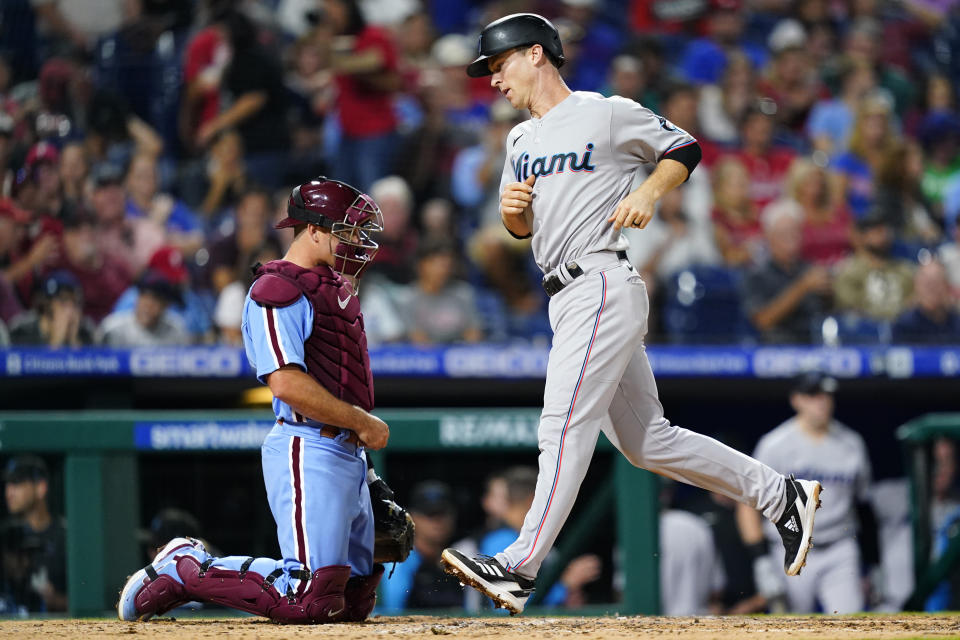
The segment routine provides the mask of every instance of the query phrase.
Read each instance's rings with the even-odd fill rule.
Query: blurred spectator
[[[335,72],[338,91],[337,103],[342,137],[336,155],[338,163],[337,178],[355,186],[363,191],[368,191],[374,182],[389,173],[395,154],[397,121],[392,108],[392,97],[400,87],[400,76],[398,72],[398,54],[388,32],[378,27],[368,25],[359,4],[359,0],[323,0],[322,5],[325,16],[337,37],[332,40],[331,68]]]
[[[785,19],[778,23],[767,39],[773,56],[759,82],[758,94],[773,101],[776,106],[776,115],[778,123],[798,136],[802,135],[809,114],[816,101],[829,95],[819,78],[819,71],[806,51],[807,35],[800,23],[793,19]]]
[[[499,212],[499,186],[506,157],[504,140],[512,128],[521,121],[517,113],[506,100],[499,99],[490,106],[488,123],[478,144],[459,150],[454,159],[451,178],[451,193],[456,203],[463,208],[470,229],[502,225]]]
[[[61,270],[52,273],[41,281],[40,288],[34,296],[31,309],[18,316],[9,324],[11,343],[21,345],[46,346],[52,348],[75,348],[93,344],[95,327],[83,314],[81,285],[70,272]]]
[[[126,174],[125,185],[127,193],[126,206],[126,216],[130,218],[147,218],[166,231],[166,242],[175,246],[186,256],[191,256],[203,245],[204,239],[201,226],[195,214],[181,201],[168,194],[159,191],[157,161],[155,156],[139,153],[132,158]]]
[[[711,215],[715,243],[726,265],[733,267],[745,266],[759,260],[762,244],[762,232],[757,205],[750,198],[750,177],[744,164],[734,157],[730,156],[722,158],[713,169],[711,175],[714,191],[713,197],[714,203]]]
[[[457,260],[456,248],[450,240],[439,238],[422,244],[417,253],[417,279],[410,285],[411,293],[404,312],[409,340],[417,344],[438,344],[466,341],[475,342],[482,339],[482,331],[477,316],[475,291],[469,284],[455,279]]]
[[[209,264],[210,280],[215,293],[219,293],[230,283],[238,280],[245,281],[254,262],[254,255],[268,242],[277,243],[269,224],[271,217],[273,206],[269,193],[259,188],[251,188],[243,194],[236,207],[230,231],[214,243],[210,249],[210,260]]]
[[[49,42],[51,50],[64,53],[85,53],[100,37],[117,30],[120,26],[124,16],[124,6],[122,0],[33,0],[32,4],[38,16],[38,29],[44,39]]]
[[[96,242],[99,251],[125,263],[130,274],[138,274],[145,266],[150,257],[167,240],[163,226],[149,217],[127,217],[123,184],[123,174],[121,168],[109,163],[102,163],[94,168],[92,174],[92,189],[90,199],[95,226]]]
[[[29,253],[23,254],[20,249],[26,241],[27,225],[30,221],[30,214],[20,208],[9,198],[0,198],[0,320],[8,322],[23,309],[15,287],[21,279],[44,267],[48,260],[55,255],[57,239],[49,235],[42,243],[36,243]]]
[[[59,169],[60,154],[55,146],[47,142],[40,142],[31,147],[26,157],[22,171],[26,173],[26,180],[34,187],[20,196],[22,204],[37,215],[53,218],[61,217],[62,196]]]
[[[199,210],[209,219],[215,218],[219,213],[236,205],[251,181],[244,162],[243,138],[235,130],[226,130],[217,136],[210,147],[204,167],[202,201],[198,193]]]
[[[473,145],[476,141],[476,136],[453,127],[446,117],[446,90],[442,83],[442,75],[436,72],[423,73],[416,95],[421,105],[423,116],[419,126],[404,135],[395,158],[396,173],[407,181],[414,194],[414,199],[419,203],[433,197],[448,197],[454,158],[461,149]]]
[[[705,17],[707,36],[693,41],[688,46],[680,62],[680,67],[687,80],[701,84],[715,84],[719,82],[726,66],[727,56],[734,52],[741,51],[747,55],[756,69],[761,69],[765,64],[768,55],[763,48],[747,42],[743,38],[745,22],[743,3],[739,0],[710,0],[711,10]]]
[[[570,87],[575,90],[586,91],[598,91],[614,57],[621,48],[623,41],[622,25],[608,24],[600,10],[601,0],[562,0],[563,9],[560,20],[577,26],[584,34],[577,39],[576,54],[573,58],[570,71],[564,75]],[[570,57],[567,51],[568,39],[561,37],[568,63]]]
[[[946,272],[942,264],[934,259],[918,267],[914,275],[913,289],[914,305],[895,319],[892,329],[893,342],[910,344],[929,343],[960,343],[960,314],[957,310],[957,299],[951,292]]]
[[[147,271],[157,272],[162,275],[179,290],[183,300],[182,306],[173,305],[168,308],[167,313],[178,318],[191,337],[191,341],[199,343],[208,342],[213,338],[211,316],[212,299],[205,291],[197,290],[192,286],[190,273],[184,261],[183,255],[178,248],[168,245],[159,248],[151,257],[146,266]],[[118,300],[113,309],[113,313],[135,310],[139,296],[139,288],[135,285],[128,288]]]
[[[2,569],[4,593],[0,593],[0,609],[5,603],[8,608],[5,614],[26,612],[38,613],[66,611],[68,603],[66,592],[66,531],[62,519],[51,514],[47,503],[49,488],[49,472],[43,460],[33,455],[22,455],[8,460],[4,472],[6,507],[11,517],[4,525],[0,534],[2,550]]]
[[[937,257],[945,267],[952,294],[960,299],[960,225],[955,220],[949,227],[949,240],[941,245],[936,252]],[[0,218],[2,218],[2,208],[0,208]]]
[[[756,82],[754,69],[749,58],[741,52],[732,52],[728,57],[722,78],[717,84],[706,84],[701,87],[698,103],[698,115],[704,137],[716,143],[732,146],[739,138],[738,126],[749,106],[755,102],[757,97]]]
[[[230,61],[231,53],[224,21],[226,3],[215,0],[208,0],[202,4],[206,4],[212,21],[192,35],[186,46],[183,56],[183,89],[181,93],[181,106],[178,121],[180,141],[188,154],[196,154],[201,150],[197,143],[198,129],[216,118],[220,110],[220,96],[224,73]]]
[[[943,203],[946,189],[949,184],[957,180],[960,175],[960,118],[954,112],[931,112],[920,125],[919,138],[923,148],[925,160],[921,185],[923,197],[931,208],[937,220],[944,220]]]
[[[874,179],[879,168],[897,145],[897,137],[893,130],[891,104],[888,98],[880,93],[871,93],[862,99],[857,109],[848,151],[835,156],[831,162],[831,168],[839,174],[841,179],[841,192],[845,194],[849,207],[856,218],[864,216],[873,204],[875,194]]]
[[[934,208],[923,192],[924,174],[923,152],[918,143],[912,140],[902,140],[892,147],[878,168],[875,187],[875,199],[876,207],[893,228],[899,242],[910,247],[925,247],[934,246],[940,241],[942,234],[941,226],[942,221],[935,218]],[[946,186],[943,193],[945,197],[950,187]]]
[[[413,195],[405,181],[397,176],[389,176],[378,180],[370,187],[369,194],[380,207],[384,222],[384,229],[377,237],[380,247],[374,261],[365,273],[365,277],[375,274],[380,274],[395,283],[409,283],[413,278],[413,260],[415,256],[417,241],[416,231],[412,227]]]
[[[696,265],[717,265],[722,260],[714,242],[709,225],[692,222],[683,207],[684,187],[670,191],[661,199],[658,213],[643,230],[631,230],[626,233],[630,242],[629,258],[643,276],[648,288],[649,295],[654,296],[657,284],[665,282],[671,275],[685,268]]]
[[[774,144],[776,104],[767,99],[754,104],[747,108],[740,123],[740,149],[734,154],[746,167],[749,177],[749,197],[755,207],[759,210],[782,195],[784,179],[795,156],[793,150]]]
[[[290,165],[296,167],[299,175],[315,175],[324,173],[325,152],[323,135],[326,118],[335,111],[336,91],[330,66],[328,42],[334,37],[331,25],[322,21],[293,43],[283,82],[292,101],[288,120],[291,136]]]
[[[133,279],[126,262],[114,255],[103,251],[98,244],[94,222],[82,211],[78,211],[64,220],[63,241],[63,255],[59,267],[70,271],[81,284],[84,315],[97,323],[109,314],[117,300]]]
[[[835,304],[838,310],[850,311],[876,321],[886,321],[894,319],[903,311],[912,292],[914,267],[910,263],[891,257],[893,233],[888,222],[875,211],[857,221],[858,237],[856,254],[838,265],[834,285]]]
[[[877,88],[874,68],[866,63],[855,63],[851,61],[841,70],[839,75],[840,91],[836,97],[820,99],[813,107],[807,122],[806,131],[815,150],[821,151],[829,156],[834,156],[847,150],[854,125],[856,112],[862,99]]]
[[[231,51],[231,57],[223,73],[221,84],[223,90],[230,98],[229,106],[198,127],[196,135],[196,147],[206,148],[220,132],[235,128],[243,139],[246,155],[245,160],[248,171],[267,187],[274,188],[281,186],[286,174],[286,156],[289,146],[289,136],[286,124],[287,102],[282,70],[275,57],[260,44],[256,25],[240,11],[234,10],[227,13],[223,21],[223,26]]]
[[[838,56],[823,70],[826,80],[835,96],[838,92],[839,86],[838,79],[847,64],[868,66],[874,69],[878,84],[893,99],[892,106],[895,113],[902,118],[913,103],[915,90],[910,80],[898,69],[881,61],[881,56],[888,43],[884,41],[882,26],[875,17],[862,17],[854,20],[843,36],[843,53]]]
[[[473,40],[459,34],[448,34],[435,41],[431,49],[431,56],[439,68],[440,75],[436,76],[443,88],[442,97],[445,121],[459,131],[472,137],[479,137],[488,121],[488,109],[486,101],[482,101],[471,95],[469,84],[470,79],[464,71],[465,67],[476,58],[476,47]]]
[[[478,550],[480,554],[494,556],[515,541],[523,524],[524,519],[532,504],[537,482],[537,471],[535,467],[515,467],[505,471],[503,475],[507,494],[506,508],[502,516],[503,525],[490,531],[479,541]],[[543,600],[543,605],[578,607],[588,603],[583,587],[599,578],[601,571],[601,561],[595,554],[585,554],[572,559],[563,571],[558,582],[548,591]]]
[[[248,268],[245,277],[229,283],[222,289],[217,297],[213,316],[213,320],[218,333],[218,343],[223,344],[242,346],[242,335],[241,330],[242,312],[247,292],[253,282],[253,270]],[[252,259],[252,265],[258,263],[263,264],[283,258],[283,253],[277,241],[272,238],[268,238],[261,247],[253,252]],[[365,325],[369,326],[368,314],[365,318]],[[369,307],[363,306],[370,314]]]
[[[90,166],[83,143],[78,142],[71,142],[64,146],[60,156],[59,172],[63,199],[74,206],[80,205],[85,202],[86,198],[85,188]]]
[[[170,305],[176,304],[182,306],[183,298],[178,288],[159,272],[147,271],[138,282],[137,286],[139,293],[134,310],[115,312],[105,318],[99,327],[99,343],[109,347],[149,347],[185,345],[190,343],[190,337],[179,318],[167,312]]]
[[[378,601],[378,607],[381,613],[394,613],[407,609],[450,608],[463,606],[464,598],[463,591],[456,579],[443,571],[440,565],[440,554],[451,541],[456,521],[456,509],[450,487],[441,481],[425,481],[413,486],[408,507],[416,527],[413,550],[406,561],[395,566],[395,570],[381,582],[381,596]]]
[[[126,165],[134,154],[141,153],[158,156],[164,149],[163,140],[154,128],[132,112],[122,98],[111,92],[103,89],[97,89],[88,103],[82,105],[85,109],[85,144],[90,160],[94,165],[104,162]]]
[[[803,224],[801,256],[804,261],[816,264],[830,265],[848,256],[851,251],[851,237],[853,220],[844,202],[840,199],[835,177],[823,167],[808,158],[797,158],[793,163],[788,174],[785,189],[788,201],[797,203],[803,215]]]
[[[823,266],[809,266],[801,260],[803,213],[794,201],[782,201],[768,207],[764,212],[763,227],[769,248],[769,259],[748,273],[744,282],[744,306],[753,325],[760,331],[764,341],[803,344],[809,343],[814,321],[826,308],[824,297],[831,291],[831,279],[828,271]]]

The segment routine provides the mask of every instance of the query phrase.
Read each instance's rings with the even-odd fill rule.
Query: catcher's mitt
[[[410,514],[394,501],[394,493],[380,478],[369,484],[369,488],[373,511],[375,528],[374,563],[392,563],[405,561],[413,547],[415,526]]]

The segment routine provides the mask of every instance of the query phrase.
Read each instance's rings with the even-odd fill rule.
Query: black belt
[[[573,280],[579,277],[584,273],[581,267],[574,261],[566,263],[565,268],[571,277],[571,281],[563,282],[558,275],[555,274],[543,277],[542,285],[549,298],[559,292]],[[619,260],[626,260],[627,256],[626,251],[617,251],[616,255]]]

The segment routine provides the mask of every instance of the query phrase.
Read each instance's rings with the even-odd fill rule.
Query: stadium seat
[[[678,272],[670,277],[665,288],[663,316],[664,329],[671,343],[707,343],[738,342],[750,335],[750,328],[742,309],[740,291],[741,275],[737,272],[723,267],[709,266],[696,266]]]
[[[815,322],[812,333],[815,340],[826,346],[887,344],[891,341],[891,326],[890,322],[873,320],[852,312],[828,316]]]

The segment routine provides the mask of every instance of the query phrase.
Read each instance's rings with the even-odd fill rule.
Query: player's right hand
[[[536,175],[532,175],[522,182],[514,182],[506,185],[500,199],[500,211],[502,216],[514,216],[523,214],[532,202],[533,192],[533,186],[536,179]]]
[[[366,422],[362,428],[356,430],[363,447],[373,450],[378,450],[385,447],[389,438],[389,427],[383,420],[371,414],[367,414],[367,418]]]

